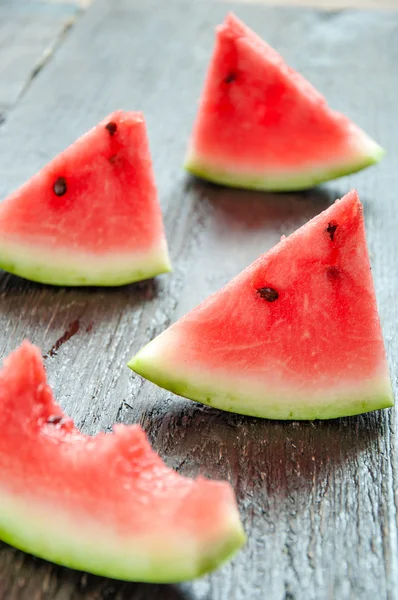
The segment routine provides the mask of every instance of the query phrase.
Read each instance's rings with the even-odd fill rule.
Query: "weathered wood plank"
[[[31,284],[4,274],[0,280],[0,355],[11,351],[27,336],[47,353],[67,331],[75,333],[46,359],[49,377],[60,403],[87,433],[110,429],[114,421],[140,422],[164,459],[183,473],[229,478],[235,488],[250,541],[233,562],[204,580],[176,587],[129,585],[88,577],[46,564],[3,546],[0,555],[0,597],[15,600],[123,599],[256,600],[396,599],[398,568],[396,492],[397,472],[394,410],[326,423],[288,423],[261,421],[223,413],[179,399],[134,376],[125,366],[127,359],[156,333],[221,285],[279,239],[281,233],[289,233],[355,185],[364,201],[376,288],[395,386],[398,354],[396,265],[398,256],[396,196],[398,160],[396,114],[398,43],[398,16],[394,13],[334,13],[233,5],[236,12],[272,43],[324,93],[335,107],[345,111],[387,148],[388,155],[380,166],[304,194],[277,195],[242,192],[219,188],[188,178],[180,168],[212,44],[213,26],[222,19],[227,7],[224,3],[97,0],[82,18],[46,68],[42,70],[0,131],[0,196],[8,192],[108,112],[118,107],[143,109],[146,115],[175,273],[118,290],[64,290]]]
[[[94,1],[92,0],[42,0],[40,1],[45,2],[51,4],[70,4],[84,8],[86,8]]]
[[[313,8],[327,10],[354,9],[393,10],[398,10],[398,4],[396,0],[232,0],[237,3],[243,3],[278,6],[282,5],[291,6],[311,7]]]
[[[11,2],[3,0],[0,5],[0,113],[5,113],[7,109],[15,103],[31,80],[54,51],[59,41],[73,22],[77,14],[77,7],[64,5],[56,6],[45,5],[39,2],[15,1]]]

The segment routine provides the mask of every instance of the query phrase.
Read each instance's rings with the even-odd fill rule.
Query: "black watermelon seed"
[[[53,186],[53,189],[54,193],[58,196],[62,196],[66,193],[67,189],[67,186],[66,181],[64,177],[59,177],[55,182]]]
[[[53,425],[60,423],[63,419],[63,417],[59,415],[53,415],[55,416],[51,416],[47,419],[47,423],[50,424],[55,424]]]
[[[235,72],[230,72],[224,79],[224,83],[228,83],[227,84],[231,83],[236,80],[237,75],[236,74]]]
[[[117,155],[115,155],[117,154],[110,156],[108,160],[111,164],[115,164]]]
[[[335,266],[331,266],[327,268],[327,275],[330,279],[335,280],[339,278],[340,276],[340,270]]]
[[[337,223],[333,222],[329,222],[331,223],[328,223],[328,226],[325,231],[329,234],[331,241],[335,240],[334,239],[335,232],[338,226]]]
[[[258,288],[257,292],[261,298],[269,302],[273,302],[277,300],[279,297],[279,293],[273,288],[267,287],[263,287],[265,288]]]
[[[107,125],[105,126],[111,136],[112,136],[116,133],[117,129],[117,125],[116,123],[111,121],[112,122],[107,123]]]

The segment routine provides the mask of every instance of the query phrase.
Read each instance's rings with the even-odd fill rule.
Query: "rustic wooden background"
[[[398,185],[398,135],[397,116],[398,12],[325,11],[263,7],[257,4],[191,2],[187,0],[98,0],[85,12],[74,3],[29,1],[18,3],[0,0],[0,181],[1,198],[92,125],[117,107],[145,110],[174,269],[174,274],[116,290],[86,289],[59,289],[32,284],[0,273],[0,356],[7,354],[27,336],[44,350],[49,377],[60,403],[86,433],[109,430],[114,422],[141,423],[165,461],[185,474],[229,479],[235,488],[249,541],[232,563],[200,581],[178,586],[158,586],[120,583],[70,571],[33,558],[4,545],[0,546],[0,600],[255,600],[398,599],[397,474],[395,410],[329,422],[307,423],[268,422],[219,412],[175,397],[132,374],[125,365],[132,354],[170,323],[223,284],[279,239],[281,234],[291,232],[355,185],[364,203],[373,271],[394,385],[398,355],[397,331]],[[384,146],[388,154],[380,166],[306,193],[276,195],[227,190],[189,178],[180,168],[212,44],[213,28],[230,8],[250,24],[327,95],[332,105],[350,115]]]
[[[398,0],[235,0],[236,3],[256,3],[262,5],[268,5],[279,6],[283,5],[292,6],[313,7],[313,8],[330,10],[339,9],[350,9],[355,8],[359,9],[398,10]]]

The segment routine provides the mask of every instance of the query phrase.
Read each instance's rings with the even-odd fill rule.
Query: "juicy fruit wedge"
[[[214,182],[237,187],[279,191],[304,189],[321,182],[354,172],[378,162],[384,154],[383,149],[347,118],[329,108],[325,100],[302,76],[286,65],[277,52],[234,16],[230,14],[217,30],[216,41],[186,159],[185,167],[194,174]]]
[[[223,288],[169,328],[140,351],[128,364],[133,370],[155,383],[182,396],[228,411],[274,419],[324,419],[356,414],[393,405],[393,398],[378,315],[366,243],[362,207],[356,192],[352,191],[265,254]]]
[[[0,267],[19,276],[39,282],[60,285],[97,285],[110,286],[126,284],[170,271],[170,266],[160,207],[158,201],[144,119],[140,113],[118,111],[112,114],[59,155],[37,174],[0,204]]]
[[[173,582],[195,577],[214,568],[242,545],[245,538],[231,487],[225,482],[213,482],[201,478],[190,480],[172,471],[151,448],[140,426],[115,426],[113,434],[101,434],[91,437],[80,433],[55,402],[47,383],[40,353],[37,348],[26,342],[7,358],[0,374],[0,538],[20,549],[65,566],[119,579],[156,582]]]

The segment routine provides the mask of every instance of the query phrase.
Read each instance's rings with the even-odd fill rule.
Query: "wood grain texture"
[[[363,199],[375,283],[394,385],[398,355],[396,266],[398,257],[397,175],[397,108],[398,18],[395,13],[321,12],[234,4],[234,10],[280,51],[329,98],[331,105],[344,111],[386,147],[387,156],[380,166],[306,193],[273,195],[223,189],[189,178],[180,168],[212,45],[214,25],[221,21],[228,6],[220,3],[150,0],[96,0],[43,70],[39,73],[0,131],[0,196],[4,196],[82,133],[115,108],[142,109],[146,113],[158,184],[174,266],[174,274],[116,290],[53,288],[32,284],[3,273],[0,277],[0,355],[6,355],[27,336],[44,350],[50,382],[61,405],[85,432],[109,431],[114,422],[142,423],[153,444],[168,464],[185,474],[229,479],[235,488],[249,543],[232,562],[205,579],[179,586],[150,586],[114,582],[69,571],[32,558],[3,545],[0,552],[0,598],[7,600],[262,600],[397,599],[398,570],[396,421],[393,410],[329,422],[303,423],[268,422],[224,413],[180,399],[133,375],[125,365],[132,354],[169,324],[231,278],[263,252],[355,185]],[[56,345],[68,330],[65,343]]]
[[[73,22],[77,14],[76,6],[61,5],[57,6],[46,5],[38,1],[20,0],[0,0],[0,113],[4,115],[7,110],[15,103],[38,72],[51,56],[60,40]]]
[[[327,10],[348,9],[398,10],[398,0],[232,0],[237,3],[243,3],[278,6],[284,5],[289,6],[293,6],[310,7]]]

